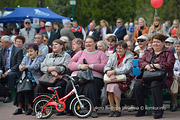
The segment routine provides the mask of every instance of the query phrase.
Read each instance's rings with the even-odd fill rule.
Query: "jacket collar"
[[[163,49],[160,54],[163,52],[168,52],[172,51],[168,48],[164,46]],[[151,53],[155,52],[154,51],[154,49],[153,48],[150,48],[146,50],[149,51]]]

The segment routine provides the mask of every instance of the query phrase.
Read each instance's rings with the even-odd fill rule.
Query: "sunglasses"
[[[146,40],[137,40],[138,44],[140,42],[144,42]]]

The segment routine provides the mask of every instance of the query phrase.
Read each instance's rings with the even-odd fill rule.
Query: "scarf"
[[[125,53],[121,58],[117,53],[117,58],[118,62],[117,66],[122,62],[125,56]]]

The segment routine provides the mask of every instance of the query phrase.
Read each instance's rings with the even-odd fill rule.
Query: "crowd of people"
[[[71,75],[79,86],[77,89],[79,94],[82,94],[89,98],[92,102],[94,107],[91,116],[95,118],[98,117],[96,107],[101,105],[101,96],[102,90],[104,87],[110,106],[110,110],[109,117],[120,117],[122,112],[121,105],[121,96],[131,83],[131,80],[135,78],[136,82],[134,85],[134,96],[136,100],[138,110],[136,114],[136,117],[144,116],[146,112],[144,101],[145,98],[144,91],[149,88],[151,89],[153,107],[158,109],[154,109],[154,119],[158,119],[163,117],[164,110],[163,107],[163,95],[162,90],[167,89],[172,96],[173,101],[173,105],[170,110],[173,112],[178,110],[177,93],[173,93],[169,90],[175,78],[178,82],[179,90],[180,93],[180,28],[179,21],[175,19],[172,26],[170,26],[170,21],[166,21],[162,25],[159,17],[155,17],[152,25],[148,27],[144,18],[140,17],[138,21],[123,23],[123,19],[119,18],[116,21],[116,27],[111,30],[111,28],[106,20],[101,20],[99,26],[96,26],[95,20],[91,20],[86,31],[82,26],[78,25],[78,21],[63,20],[63,28],[61,28],[57,22],[53,23],[43,20],[40,21],[41,28],[35,30],[31,25],[31,19],[24,19],[24,28],[20,29],[18,33],[14,33],[15,29],[10,28],[10,32],[12,31],[13,35],[7,32],[7,35],[2,36],[0,40],[0,96],[5,97],[3,103],[8,103],[12,101],[12,93],[16,85],[16,83],[23,75],[23,71],[26,71],[29,79],[33,84],[33,90],[25,92],[16,92],[14,99],[14,104],[17,108],[13,115],[22,114],[24,110],[26,115],[30,115],[33,114],[32,101],[38,95],[49,93],[46,85],[40,84],[39,79],[45,74],[49,74],[56,76],[59,74],[66,73]],[[144,71],[154,71],[157,70],[162,70],[168,72],[162,81],[151,81],[148,88],[143,81],[143,75]],[[73,89],[70,81],[58,78],[53,84],[52,86],[62,86],[57,90],[60,98],[69,93]],[[91,69],[94,77],[93,81],[87,83],[81,84],[77,75],[79,71]],[[126,75],[126,89],[121,82],[114,82],[106,84],[102,81],[105,74],[113,81],[116,80],[116,75]],[[132,72],[134,59],[139,59],[139,69],[141,70],[141,74],[137,76],[133,76]],[[57,115],[68,114],[73,113],[68,108],[69,104],[73,97],[66,102],[67,107],[65,112],[58,112]],[[88,62],[84,64],[84,58]]]

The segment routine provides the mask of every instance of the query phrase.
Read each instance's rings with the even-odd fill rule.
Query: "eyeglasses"
[[[24,23],[27,24],[31,24],[28,22]]]
[[[138,44],[140,42],[144,42],[146,40],[137,40]]]
[[[123,23],[121,22],[115,22],[118,23]]]

